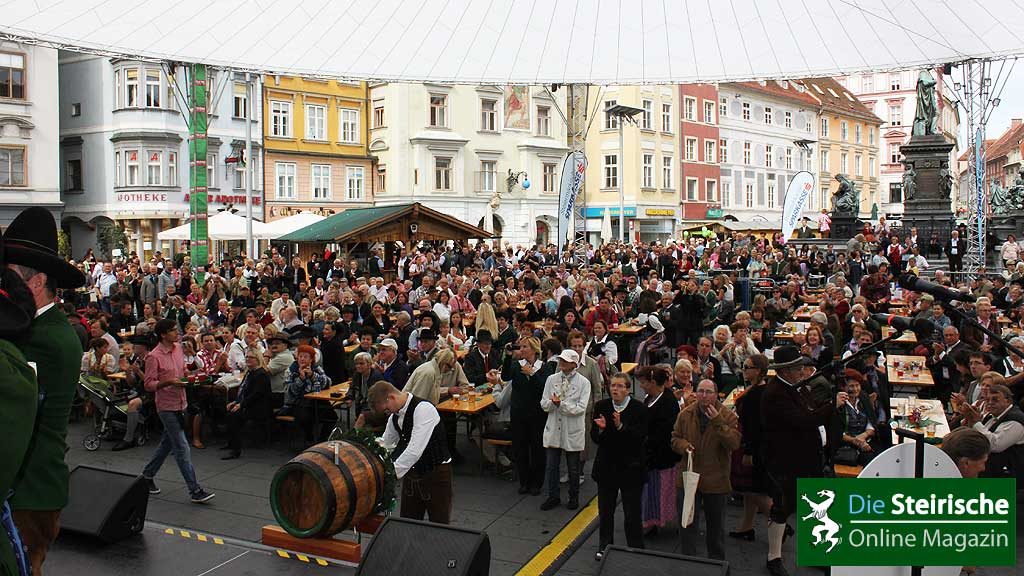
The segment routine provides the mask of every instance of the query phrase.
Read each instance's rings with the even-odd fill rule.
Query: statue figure
[[[937,108],[935,91],[936,81],[929,70],[922,70],[919,76],[916,87],[917,97],[917,102],[912,134],[915,136],[937,134]]]
[[[833,214],[851,214],[855,215],[859,210],[859,194],[853,181],[848,178],[846,174],[837,174],[834,179],[840,183],[839,190],[833,193]]]
[[[939,181],[939,192],[940,198],[945,199],[951,198],[950,197],[953,185],[953,179],[947,165],[940,170]]]
[[[1020,188],[1024,189],[1024,168],[1021,168],[1018,172],[1018,174],[1014,181],[1013,188]]]
[[[492,196],[489,201],[490,208],[495,211],[500,208],[501,202],[500,193],[496,192]]]
[[[916,192],[916,172],[913,163],[908,162],[905,169],[902,180],[904,196],[904,201],[913,199]]]
[[[1011,208],[1009,195],[1007,190],[1002,188],[998,185],[997,180],[993,179],[990,185],[990,198],[989,202],[993,214],[1002,215],[1008,213]]]

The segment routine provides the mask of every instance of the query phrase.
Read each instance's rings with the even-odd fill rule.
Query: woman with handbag
[[[675,496],[675,467],[679,460],[679,455],[673,452],[671,444],[672,430],[679,412],[679,403],[666,387],[671,385],[673,376],[667,365],[641,367],[637,369],[637,377],[646,395],[644,402],[648,413],[648,427],[646,449],[647,459],[647,477],[642,496],[642,516],[644,533],[649,534],[677,519]]]

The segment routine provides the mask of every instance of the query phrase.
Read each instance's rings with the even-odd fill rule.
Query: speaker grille
[[[678,576],[682,574],[689,576],[729,576],[729,566],[727,562],[670,554],[612,546],[606,550],[598,576],[615,576],[641,573],[645,576]]]
[[[420,576],[453,576],[457,575],[476,576],[489,574],[490,548],[488,537],[485,533],[461,529],[442,525],[391,517],[381,527],[366,551],[358,573],[367,575],[388,574],[416,574]]]

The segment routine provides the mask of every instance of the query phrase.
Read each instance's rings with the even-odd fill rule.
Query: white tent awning
[[[246,240],[246,218],[227,212],[220,212],[208,218],[208,235],[210,240]],[[185,224],[158,233],[158,240],[190,240],[190,224]],[[253,236],[257,239],[271,238],[268,225],[253,219]]]
[[[200,63],[239,70],[276,74],[360,80],[494,84],[658,84],[836,76],[855,72],[918,68],[975,58],[1004,58],[1024,54],[1024,4],[1017,2],[925,0],[733,0],[726,2],[643,0],[349,0],[79,0],[2,1],[1,33],[53,46],[116,57]]]
[[[309,212],[301,212],[299,213],[273,221],[265,225],[269,238],[276,239],[317,222],[324,220],[326,217]]]

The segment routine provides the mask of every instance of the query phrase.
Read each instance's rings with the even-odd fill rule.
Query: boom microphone
[[[948,302],[954,300],[962,302],[975,302],[977,298],[968,292],[962,292],[955,290],[921,279],[915,275],[910,273],[906,273],[899,276],[898,281],[899,286],[908,290],[930,294],[937,299],[943,302]]]
[[[916,334],[931,334],[934,330],[934,326],[929,320],[922,318],[913,318],[888,314],[876,313],[871,315],[872,319],[880,323],[901,331],[907,330],[911,330]]]

